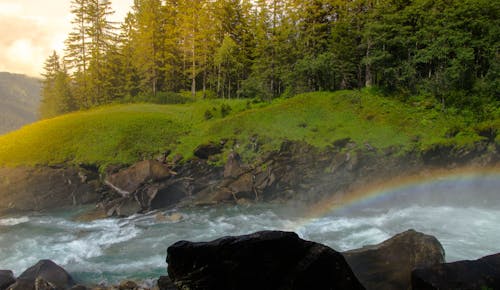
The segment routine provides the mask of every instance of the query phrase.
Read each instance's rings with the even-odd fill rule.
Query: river
[[[41,259],[51,259],[62,266],[79,282],[88,284],[113,283],[126,279],[146,280],[153,279],[166,274],[166,248],[178,240],[207,241],[226,235],[240,235],[262,230],[284,230],[297,232],[302,238],[323,243],[339,251],[343,251],[381,242],[402,231],[412,229],[436,236],[445,248],[447,261],[477,258],[500,251],[500,179],[492,176],[461,180],[445,178],[431,184],[416,185],[393,191],[378,198],[363,200],[319,214],[309,211],[307,207],[266,204],[247,206],[223,206],[164,211],[162,215],[180,214],[183,219],[176,221],[158,219],[158,212],[118,219],[112,218],[86,222],[75,221],[74,217],[88,209],[84,207],[22,216],[13,216],[0,219],[0,268],[13,270],[17,275]]]

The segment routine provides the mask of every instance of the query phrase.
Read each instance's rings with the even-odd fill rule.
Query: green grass
[[[168,105],[136,104],[107,106],[88,111],[74,113],[32,124],[12,133],[0,137],[0,165],[7,166],[70,163],[82,163],[102,165],[117,163],[128,164],[147,158],[152,158],[168,149],[172,151],[171,156],[178,153],[189,159],[198,145],[213,141],[227,140],[225,154],[232,148],[251,161],[256,155],[266,151],[278,149],[283,140],[303,141],[319,148],[325,148],[340,139],[350,138],[362,149],[367,143],[380,150],[389,147],[397,148],[401,153],[411,150],[426,150],[437,145],[470,146],[482,139],[467,119],[458,115],[450,115],[437,109],[425,109],[419,106],[413,106],[367,92],[348,91],[303,94],[289,99],[279,99],[270,104],[265,103],[251,104],[246,100],[223,101],[219,100],[199,101],[182,105]],[[261,144],[261,152],[256,153],[246,149],[254,135]],[[222,116],[220,108],[222,104],[228,105],[232,108],[228,116]],[[213,118],[206,120],[205,111],[210,111]],[[487,126],[500,126],[497,119]]]

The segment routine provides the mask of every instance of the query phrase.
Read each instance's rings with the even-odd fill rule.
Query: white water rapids
[[[445,248],[447,261],[477,258],[500,251],[500,179],[490,177],[462,181],[448,180],[425,186],[416,186],[388,197],[368,202],[360,202],[322,216],[305,218],[307,212],[294,208],[268,204],[245,207],[234,206],[186,209],[175,211],[184,217],[179,221],[159,221],[155,218],[156,212],[119,219],[112,218],[87,222],[75,222],[73,217],[85,208],[23,216],[14,216],[0,219],[0,269],[11,269],[18,275],[41,259],[51,259],[66,269],[77,281],[90,284],[103,282],[112,283],[125,279],[154,279],[166,274],[166,247],[179,240],[206,241],[228,235],[240,235],[262,230],[285,230],[297,232],[302,238],[323,243],[337,250],[342,251],[380,242],[408,229],[412,229],[436,236]],[[165,211],[168,216],[173,211]]]

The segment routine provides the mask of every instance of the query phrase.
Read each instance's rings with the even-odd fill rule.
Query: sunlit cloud
[[[69,12],[69,0],[51,0],[50,4],[45,1],[21,0],[0,0],[0,71],[5,71],[26,74],[32,76],[39,76],[43,71],[43,65],[47,57],[55,50],[61,55],[64,53],[64,42],[71,29],[71,22],[72,16]],[[116,13],[112,20],[117,21],[122,20],[127,11],[129,11],[132,0],[117,0],[113,2]]]
[[[23,9],[22,7],[23,6],[18,3],[6,3],[0,2],[0,15],[8,15],[17,14],[21,13]]]

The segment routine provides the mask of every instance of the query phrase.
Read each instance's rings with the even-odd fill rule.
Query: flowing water
[[[226,235],[238,235],[266,229],[296,231],[302,238],[323,243],[337,250],[342,251],[380,242],[410,228],[436,236],[445,248],[447,261],[474,259],[500,251],[500,180],[497,176],[463,180],[444,180],[426,185],[416,185],[370,200],[364,200],[318,215],[306,208],[288,207],[270,204],[245,207],[240,206],[215,207],[178,210],[183,218],[179,221],[160,221],[156,218],[157,212],[120,219],[106,219],[89,222],[77,222],[72,218],[85,208],[33,215],[12,217],[0,219],[0,269],[13,269],[16,275],[41,259],[51,259],[61,265],[82,283],[113,283],[125,279],[148,280],[166,274],[166,248],[177,240],[207,241]],[[170,215],[173,211],[165,211],[165,215]]]

